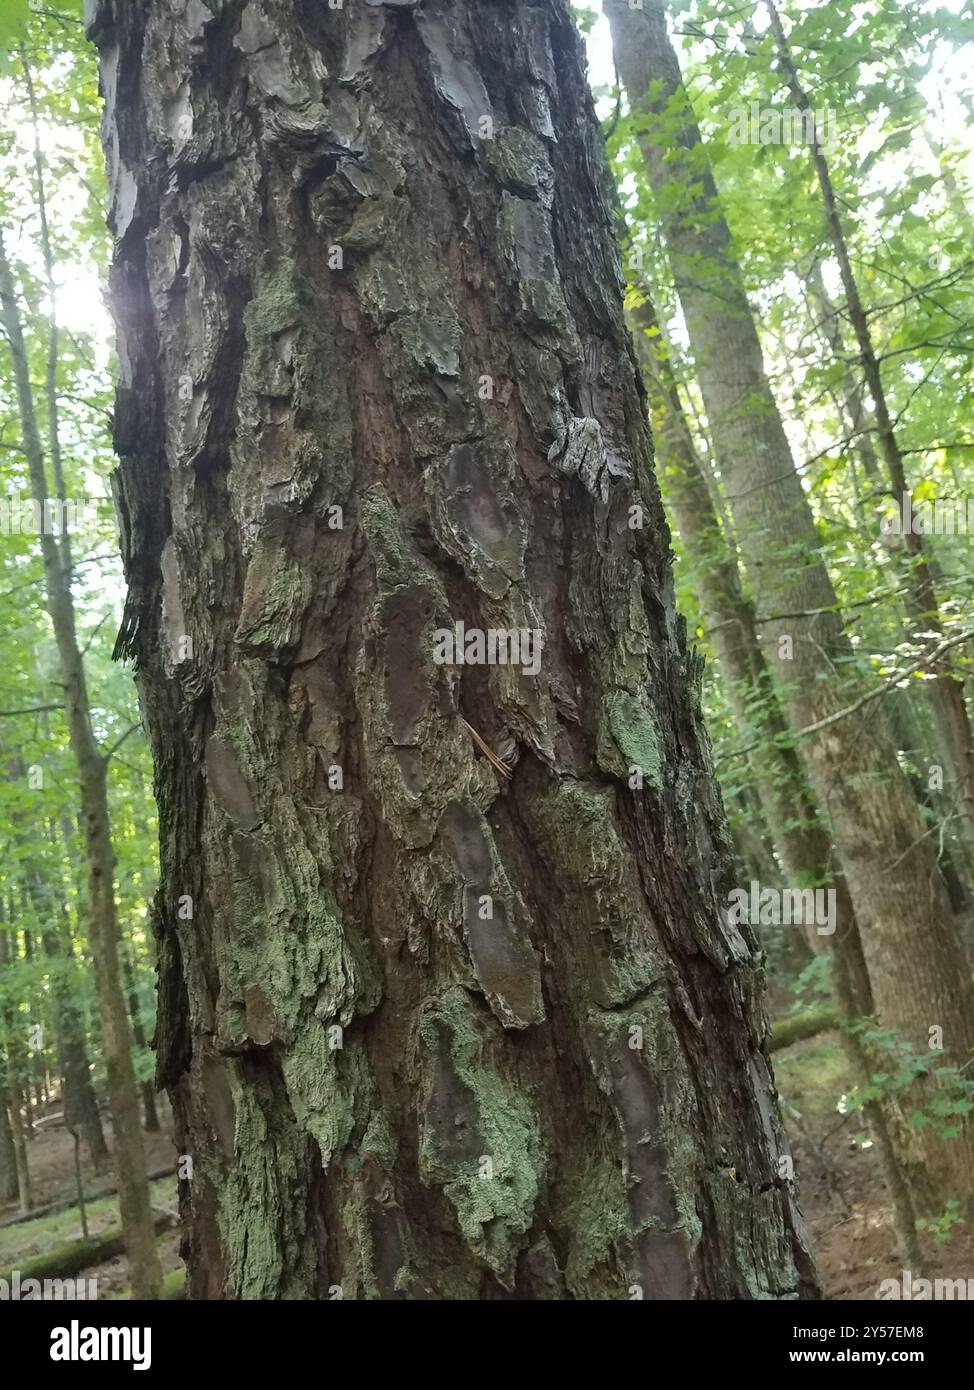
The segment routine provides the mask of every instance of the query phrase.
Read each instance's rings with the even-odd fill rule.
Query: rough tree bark
[[[626,1298],[816,1297],[817,1286],[786,1168],[758,1007],[755,940],[724,922],[728,847],[699,716],[695,669],[674,611],[667,542],[622,299],[600,141],[569,9],[561,0],[327,6],[292,0],[107,0],[88,16],[101,53],[116,251],[112,281],[124,369],[117,402],[118,494],[130,591],[119,651],[134,655],[156,759],[161,832],[159,1065],[195,1175],[182,1194],[191,1297],[408,1298]],[[543,631],[541,667],[437,663],[435,633],[459,621],[481,631]]]
[[[668,149],[642,129],[640,143],[650,184],[658,196],[661,223],[697,369],[704,404],[771,667],[792,729],[805,733],[800,744],[816,799],[827,810],[859,927],[879,1022],[917,1054],[928,1050],[931,1027],[943,1028],[944,1048],[953,1064],[965,1068],[974,1052],[974,990],[951,919],[947,894],[909,783],[874,702],[867,717],[842,715],[863,689],[821,553],[817,531],[764,369],[761,347],[719,200],[667,29],[662,0],[646,0],[638,10],[621,0],[604,0],[620,76],[633,108],[667,130]],[[907,1129],[899,1134],[913,1186],[922,1203],[942,1202],[943,1188],[968,1198],[974,1189],[974,1132],[968,1126],[961,1140],[943,1141],[935,1128]]]

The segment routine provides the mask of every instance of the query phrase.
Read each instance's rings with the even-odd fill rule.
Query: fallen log
[[[0,1221],[0,1230],[19,1224],[67,1210],[78,1205],[77,1194],[59,1200],[41,1207],[36,1207],[25,1213],[19,1213]],[[88,1205],[106,1196],[114,1195],[118,1192],[116,1184],[85,1192],[85,1201]],[[174,1165],[148,1172],[147,1181],[151,1182],[174,1174],[176,1170]]]
[[[769,1049],[772,1053],[799,1041],[817,1036],[836,1027],[837,1023],[834,1007],[827,1002],[812,1007],[798,1014],[787,1016],[774,1021],[771,1028],[769,1043]]]
[[[182,1301],[186,1299],[186,1271],[184,1267],[180,1267],[164,1275],[162,1287],[160,1294],[160,1301]],[[113,1301],[126,1301],[131,1299],[131,1292],[109,1296]]]
[[[19,1275],[20,1288],[27,1280],[60,1279],[67,1278],[124,1253],[125,1243],[122,1231],[116,1228],[98,1236],[65,1245],[18,1263],[15,1268]],[[157,1235],[173,1225],[173,1217],[169,1212],[155,1214],[154,1227]],[[8,1288],[12,1285],[14,1270],[9,1270],[3,1276]]]

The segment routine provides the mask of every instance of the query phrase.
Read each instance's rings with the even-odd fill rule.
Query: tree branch
[[[103,763],[107,766],[110,760],[118,750],[130,736],[142,727],[141,722],[131,726],[117,739],[103,756]]]
[[[0,710],[0,717],[11,717],[27,715],[44,712],[63,710],[63,704],[46,704],[37,706],[8,710]]]

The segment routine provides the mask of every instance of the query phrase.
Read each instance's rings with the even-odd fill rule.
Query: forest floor
[[[0,1278],[37,1257],[82,1240],[83,1234],[78,1206],[47,1213],[42,1210],[50,1204],[58,1204],[75,1196],[74,1145],[70,1135],[59,1122],[60,1102],[56,1102],[35,1126],[34,1136],[27,1145],[33,1204],[41,1213],[32,1220],[7,1224],[18,1213],[16,1204],[0,1206]],[[96,1173],[82,1145],[82,1178],[89,1234],[93,1238],[120,1227],[117,1195],[99,1195],[114,1187],[115,1179],[111,1162],[102,1173]],[[177,1181],[174,1172],[150,1184],[150,1200],[154,1212],[171,1216],[171,1225],[160,1233],[158,1242],[164,1277],[183,1267],[178,1254],[179,1235],[177,1225]],[[77,1278],[96,1279],[98,1300],[129,1297],[128,1260],[121,1254],[79,1272]],[[161,1130],[143,1135],[148,1173],[176,1167],[176,1156],[168,1108],[163,1097],[157,1098]],[[106,1140],[111,1146],[111,1125],[104,1113],[102,1119]]]
[[[802,1205],[827,1297],[832,1300],[876,1300],[882,1280],[901,1277],[901,1263],[896,1252],[893,1224],[876,1153],[864,1141],[860,1119],[854,1112],[842,1113],[840,1104],[848,1083],[845,1060],[834,1034],[825,1034],[774,1053],[774,1068],[796,1171]],[[17,1207],[0,1207],[0,1277],[34,1257],[82,1238],[77,1206],[15,1224],[7,1224]],[[55,1119],[56,1105],[47,1120],[38,1125],[28,1150],[35,1207],[70,1199],[74,1192],[73,1141]],[[968,1225],[958,1225],[942,1245],[927,1233],[922,1237],[929,1278],[974,1278],[974,1233]],[[152,1182],[152,1208],[175,1219],[158,1238],[164,1274],[171,1276],[182,1267],[178,1252],[176,1177],[172,1174]],[[97,1176],[87,1161],[82,1168],[91,1236],[118,1226],[117,1197],[97,1195],[113,1185],[112,1171]],[[161,1131],[144,1135],[149,1173],[176,1165],[169,1110],[160,1096]],[[97,1278],[99,1300],[128,1296],[128,1273],[124,1254],[84,1271],[84,1278]]]
[[[892,1213],[877,1154],[864,1135],[861,1116],[854,1111],[841,1112],[842,1099],[850,1083],[846,1060],[835,1034],[827,1033],[775,1052],[773,1062],[786,1131],[791,1144],[802,1207],[827,1297],[832,1300],[877,1300],[883,1280],[902,1278],[902,1261],[897,1254]],[[969,1224],[956,1224],[943,1244],[927,1231],[919,1238],[927,1264],[924,1274],[929,1279],[974,1279],[974,1231]]]

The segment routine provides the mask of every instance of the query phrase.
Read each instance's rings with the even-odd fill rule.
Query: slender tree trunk
[[[921,131],[922,137],[938,166],[940,176],[950,208],[961,227],[968,227],[970,220],[970,214],[965,197],[949,164],[946,147],[937,144],[928,126],[924,124]]]
[[[29,874],[27,893],[40,929],[43,949],[51,964],[53,1012],[65,1123],[69,1130],[80,1129],[84,1132],[95,1171],[102,1171],[109,1159],[91,1079],[83,1012],[77,999],[69,975],[73,954],[63,880],[60,872],[52,871],[47,881],[38,871]],[[21,760],[16,758],[10,762],[13,775],[23,777],[26,771]],[[59,849],[57,838],[49,829],[49,842],[56,854]]]
[[[67,488],[60,437],[59,384],[60,332],[55,311],[56,297],[55,268],[48,213],[47,166],[40,129],[40,121],[32,70],[26,49],[21,46],[19,55],[31,118],[33,137],[34,191],[38,217],[40,246],[48,295],[48,325],[44,388],[48,443],[55,495],[61,503],[67,503]],[[95,1172],[103,1171],[110,1158],[103,1132],[91,1078],[82,1014],[63,985],[57,995],[60,1067],[66,1128],[84,1133]],[[62,958],[67,966],[73,958],[73,948],[62,898],[61,930],[46,933],[45,948],[52,961]],[[72,560],[70,529],[65,521],[59,543],[61,571],[66,582],[70,583]]]
[[[12,1131],[19,1210],[23,1214],[29,1212],[33,1205],[29,1164],[26,1141],[26,1127],[21,1107],[21,1097],[15,1084],[8,1088],[8,1107],[9,1121]]]
[[[7,1001],[0,1010],[4,1061],[4,1089],[0,1094],[0,1108],[4,1107],[8,1127],[10,1131],[16,1196],[22,1213],[29,1211],[32,1205],[29,1166],[27,1155],[25,1125],[22,1109],[22,1080],[26,1086],[25,1050],[18,1032],[18,1025],[12,1005]],[[0,921],[0,976],[10,964],[12,955],[9,935]]]
[[[849,472],[855,501],[855,515],[861,533],[866,537],[879,532],[878,502],[883,491],[872,435],[872,428],[862,389],[849,363],[839,321],[838,311],[827,292],[822,269],[822,261],[817,255],[806,278],[807,303],[816,334],[835,360],[842,364],[841,397],[833,396],[839,421],[847,427],[848,433],[844,444],[850,464]],[[861,464],[868,491],[864,497],[855,464],[857,456]]]
[[[781,869],[775,857],[771,833],[765,822],[757,794],[750,788],[740,788],[729,806],[730,829],[737,864],[751,877],[763,882],[774,883],[780,881]]]
[[[38,218],[40,246],[48,298],[48,326],[44,386],[44,395],[47,418],[48,440],[55,495],[63,504],[67,499],[67,490],[60,439],[58,374],[60,349],[60,334],[56,313],[56,287],[54,257],[49,225],[46,172],[47,164],[41,137],[40,122],[33,76],[26,51],[22,45],[19,54],[30,111],[33,137],[34,191]],[[72,568],[70,531],[65,522],[59,545],[62,568],[65,575],[70,576]]]
[[[87,1042],[88,1023],[82,1001],[69,996],[65,1003],[68,1013],[66,1027],[68,1037],[76,1039],[78,1046],[70,1046],[65,1062],[66,1088],[73,1093],[69,1112],[66,1102],[66,1110],[84,1135],[95,1172],[101,1172],[109,1163],[111,1157],[105,1140],[94,1086],[92,1082]],[[56,925],[50,944],[64,963],[64,968],[75,969],[76,963],[70,916],[67,905],[67,884],[62,870],[58,876],[60,891],[60,909],[55,919]],[[75,852],[70,821],[63,817],[59,825],[52,821],[48,824],[48,839],[55,855],[66,855],[70,863]],[[77,884],[79,902],[83,899],[84,885],[83,880]],[[75,1080],[73,1086],[66,1083],[69,1073]],[[80,961],[77,968],[84,968],[86,962]]]
[[[942,1027],[945,1051],[953,1063],[964,1068],[974,1053],[974,989],[952,924],[946,892],[908,780],[902,772],[876,702],[861,717],[845,713],[863,693],[851,648],[843,633],[815,525],[764,370],[761,348],[720,207],[659,0],[646,0],[638,11],[619,0],[605,0],[618,68],[633,107],[653,120],[667,108],[668,149],[645,132],[639,137],[649,180],[658,197],[664,235],[687,326],[713,441],[740,542],[765,645],[791,729],[802,734],[800,746],[816,796],[830,817],[838,857],[851,895],[879,1020],[916,1054],[928,1051],[933,1027]],[[974,1137],[968,1124],[959,1140],[944,1141],[933,1125],[922,1129],[903,1127],[899,1139],[909,1163],[911,1185],[926,1203],[936,1187],[969,1197],[974,1185]]]
[[[747,742],[763,813],[788,882],[805,887],[833,883],[841,902],[840,940],[851,931],[853,943],[858,942],[850,900],[833,867],[830,838],[820,822],[798,755],[790,744],[789,732],[758,637],[753,606],[743,591],[737,566],[715,513],[666,357],[652,347],[663,339],[653,306],[646,300],[631,312],[637,350],[654,415],[656,452],[659,475],[665,479],[664,492],[695,573],[703,617],[723,679],[723,685],[743,742]],[[820,952],[825,943],[817,936],[815,948]]]
[[[963,810],[956,815],[915,776],[910,778],[917,801],[931,810],[949,828],[940,851],[939,862],[954,914],[967,910],[972,866],[974,859],[974,825]],[[913,706],[913,691],[895,691],[887,705],[888,722],[896,747],[923,760],[923,767],[937,761],[949,767],[955,764],[954,749],[943,741],[937,720],[932,741],[918,726],[920,720]],[[873,505],[884,491],[863,392],[850,367],[846,366],[843,376],[843,398],[839,411],[840,419],[844,417],[849,430],[849,441],[862,461],[864,473],[871,489],[867,499]],[[846,362],[847,356],[840,329],[838,310],[830,299],[824,283],[820,260],[816,260],[808,280],[809,295],[818,317],[817,328],[836,362]],[[863,538],[860,554],[866,561],[870,544],[882,538],[879,511],[867,513],[864,499],[858,496],[856,511]],[[962,862],[965,882],[959,874],[955,857]],[[962,783],[958,801],[965,799]],[[956,793],[956,781],[948,786]],[[936,747],[935,756],[928,755]]]
[[[138,1048],[145,1052],[147,1045],[145,1032],[142,1025],[136,980],[129,953],[124,942],[119,941],[119,952],[133,1037]],[[144,1116],[144,1127],[147,1132],[159,1132],[160,1126],[156,1105],[155,1088],[151,1080],[139,1082]]]
[[[161,1273],[145,1171],[129,1030],[119,975],[114,880],[114,859],[109,820],[105,766],[92,729],[83,662],[77,639],[70,583],[55,537],[43,526],[40,539],[45,576],[48,609],[57,645],[71,747],[79,778],[88,875],[91,945],[97,983],[110,1102],[115,1130],[114,1156],[118,1173],[120,1211],[129,1261],[134,1298],[155,1298],[161,1287]],[[32,497],[42,510],[48,498],[44,459],[35,412],[29,370],[14,282],[0,233],[0,307],[16,385],[25,452],[28,458]]]
[[[10,1092],[8,1066],[4,1047],[0,1045],[0,1204],[7,1204],[18,1200],[19,1192],[17,1162],[13,1131],[8,1108]]]
[[[850,320],[856,339],[863,375],[873,403],[877,435],[896,507],[909,494],[903,459],[889,411],[881,371],[852,265],[828,164],[820,143],[815,139],[808,148],[822,194],[829,237],[840,271]],[[961,682],[951,672],[948,659],[934,663],[930,697],[934,718],[960,792],[960,803],[968,820],[974,824],[974,741]],[[906,563],[908,608],[919,631],[931,631],[939,637],[943,632],[935,579],[924,537],[910,529],[902,538]],[[803,114],[811,111],[810,101],[800,80],[774,0],[765,0],[783,74],[797,107]]]
[[[62,1098],[66,1128],[83,1133],[96,1171],[103,1171],[109,1160],[109,1153],[104,1136],[91,1079],[90,1066],[84,1032],[83,1015],[72,995],[70,983],[64,972],[71,963],[71,956],[64,951],[63,940],[52,927],[44,932],[43,941],[55,975],[54,996],[57,1024],[59,1066],[62,1082]]]
[[[24,1134],[27,1140],[31,1141],[35,1138],[34,1119],[34,1103],[31,1091],[31,1057],[18,1033],[14,1042],[17,1082],[23,1117]],[[19,915],[11,914],[11,921],[27,920],[29,914],[27,909],[28,897],[21,884],[18,889],[19,905]],[[20,934],[23,941],[23,958],[26,962],[31,960],[33,955],[33,946],[30,930],[26,927]],[[17,934],[15,931],[12,946],[14,960],[18,958]]]
[[[752,760],[765,819],[773,829],[777,853],[790,885],[818,886],[832,880],[836,889],[834,934],[820,936],[814,924],[807,924],[807,941],[812,951],[830,958],[830,986],[842,1045],[857,1083],[866,1089],[875,1070],[859,1039],[858,1028],[872,1017],[874,1004],[857,922],[844,880],[831,869],[831,845],[805,781],[803,768],[788,738],[788,728],[757,636],[753,609],[742,588],[736,562],[711,505],[675,383],[669,371],[664,338],[649,300],[633,311],[637,356],[642,363],[654,419],[657,464],[688,558],[696,565],[701,603],[728,696],[742,739],[753,739]],[[880,1104],[872,1101],[865,1110],[892,1201],[899,1249],[909,1268],[920,1267],[915,1214],[903,1168],[896,1154],[891,1118]]]
[[[91,1078],[91,1067],[88,1054],[85,1013],[80,1001],[70,997],[64,1000],[66,1049],[64,1064],[65,1085],[72,1093],[71,1113],[84,1136],[95,1171],[100,1172],[110,1163],[110,1156],[104,1136],[94,1087]],[[57,952],[66,967],[75,968],[75,951],[65,893],[64,873],[58,875],[61,888],[61,903],[50,945]],[[49,823],[49,843],[57,854],[62,840],[54,823]],[[68,1084],[68,1076],[73,1077],[73,1085]]]
[[[601,145],[569,6],[557,0],[314,8],[293,1],[188,11],[176,0],[96,4],[89,28],[102,50],[116,251],[112,283],[126,368],[115,411],[129,599],[119,650],[135,654],[157,766],[161,832],[159,1068],[175,1104],[178,1146],[195,1160],[188,1198],[190,1288],[195,1297],[344,1297],[525,1299],[814,1297],[817,1289],[791,1187],[781,1175],[777,1109],[754,1009],[756,942],[720,915],[730,862],[672,583],[637,374],[624,324]],[[541,660],[451,663],[446,638],[458,620],[480,633],[541,632]]]

